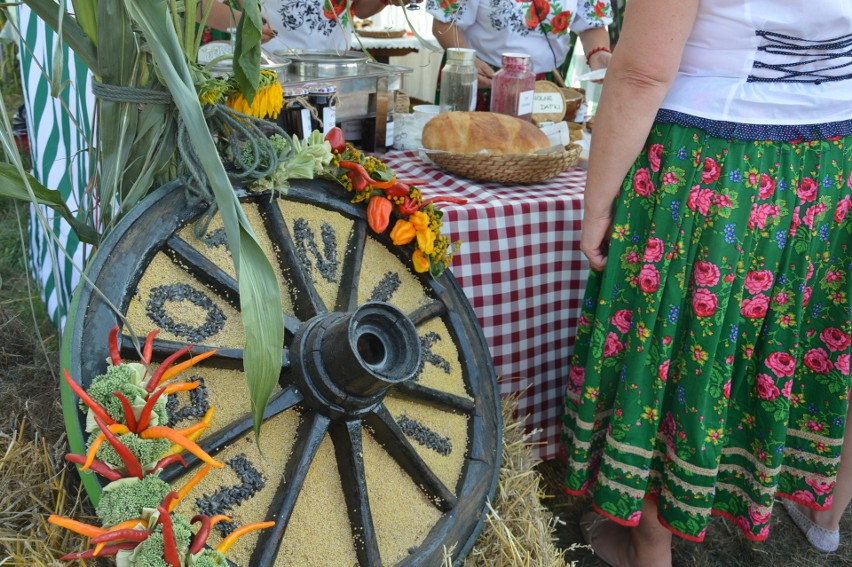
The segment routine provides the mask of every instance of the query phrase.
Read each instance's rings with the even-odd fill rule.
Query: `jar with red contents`
[[[505,114],[531,121],[532,116],[535,82],[535,75],[531,69],[530,56],[524,53],[502,53],[502,68],[493,76],[490,111]]]

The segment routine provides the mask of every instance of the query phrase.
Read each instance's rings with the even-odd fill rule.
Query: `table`
[[[361,51],[365,51],[371,55],[380,63],[389,64],[389,57],[400,57],[420,50],[425,47],[417,37],[409,33],[402,37],[396,38],[376,38],[359,36],[352,39],[352,49]],[[437,43],[433,41],[429,41],[431,46],[439,49]]]
[[[422,189],[425,198],[441,195],[451,195],[468,199],[465,205],[444,204],[443,231],[451,240],[462,240],[462,248],[454,258],[451,269],[469,300],[481,325],[492,355],[502,397],[519,394],[518,417],[528,416],[526,426],[534,430],[531,439],[534,454],[541,459],[556,457],[560,449],[561,410],[578,315],[588,271],[586,262],[579,249],[586,170],[575,167],[547,181],[529,185],[512,185],[471,181],[439,170],[416,151],[392,151],[380,156],[401,178],[423,179],[430,183]]]

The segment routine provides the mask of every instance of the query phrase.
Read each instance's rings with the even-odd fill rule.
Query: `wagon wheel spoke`
[[[367,224],[361,220],[354,223],[347,247],[348,252],[344,260],[338,295],[334,311],[345,312],[354,310],[358,304],[358,283],[360,278],[367,235]]]
[[[333,442],[352,532],[353,540],[359,565],[381,566],[381,561],[375,528],[373,524],[363,460],[362,426],[360,421],[354,420],[335,424],[329,431]]]
[[[414,382],[407,382],[397,386],[395,390],[395,394],[417,401],[446,408],[468,414],[473,414],[476,407],[474,400],[439,390],[423,386]]]
[[[215,349],[216,353],[198,364],[201,366],[225,369],[243,369],[243,363],[244,353],[243,349],[233,348],[221,348],[204,345],[195,345],[190,352],[195,356]],[[160,362],[176,352],[186,347],[188,343],[174,341],[155,339],[152,346],[152,361]],[[122,336],[120,348],[122,357],[132,360],[139,356],[130,337]],[[288,349],[282,349],[282,369],[288,369],[291,364]]]
[[[178,236],[172,236],[165,244],[163,251],[175,264],[188,271],[198,280],[231,305],[235,310],[240,310],[239,290],[237,281],[194,247]]]
[[[421,307],[409,314],[409,318],[416,327],[435,318],[443,316],[447,311],[446,306],[441,301],[434,300],[429,303]]]
[[[375,438],[383,445],[385,449],[411,478],[417,486],[422,489],[437,508],[444,512],[450,511],[455,507],[457,500],[455,495],[451,492],[418,454],[383,403],[376,411],[365,416],[365,423],[372,428]]]
[[[302,321],[308,320],[316,314],[326,312],[327,308],[314,286],[309,274],[305,272],[299,260],[294,241],[275,199],[264,199],[259,203],[268,235],[277,249],[277,258],[281,272],[290,280],[292,289],[290,295],[294,302],[295,316]]]
[[[296,442],[283,474],[283,482],[275,496],[267,516],[275,519],[275,526],[262,534],[250,564],[259,567],[268,567],[274,564],[279,547],[312,462],[322,441],[329,429],[330,419],[317,412],[313,412],[301,422],[296,434]]]
[[[225,426],[214,434],[201,440],[199,444],[204,451],[212,455],[248,434],[253,428],[252,415],[248,414]],[[302,401],[302,396],[295,387],[291,385],[272,396],[263,416],[264,421],[272,417],[288,410]],[[183,470],[178,463],[165,469],[160,476],[168,482],[182,474]],[[184,458],[188,469],[200,462],[197,457],[191,454],[186,454]]]

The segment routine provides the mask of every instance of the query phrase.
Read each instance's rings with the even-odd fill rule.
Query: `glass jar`
[[[276,123],[286,132],[292,136],[296,136],[303,140],[309,136],[311,131],[311,115],[310,111],[304,104],[308,91],[302,87],[283,87],[283,106]]]
[[[318,120],[313,117],[311,123],[312,129],[321,131],[325,135],[336,126],[336,104],[337,100],[336,91],[337,89],[335,85],[325,83],[317,83],[308,86],[308,102],[315,109]]]
[[[503,53],[502,58],[502,68],[493,76],[490,111],[505,114],[531,121],[532,117],[535,82],[535,75],[530,67],[530,55],[523,53]]]
[[[447,53],[447,62],[441,71],[440,82],[440,112],[455,111],[471,111],[475,109],[478,76],[478,72],[474,62],[475,50],[463,48],[448,48]]]

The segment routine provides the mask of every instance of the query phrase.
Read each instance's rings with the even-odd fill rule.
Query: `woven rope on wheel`
[[[544,154],[508,154],[500,155],[478,154],[457,154],[425,150],[426,156],[437,166],[453,174],[473,180],[509,183],[531,183],[550,179],[576,164],[582,151],[578,144],[569,144],[564,151]]]

